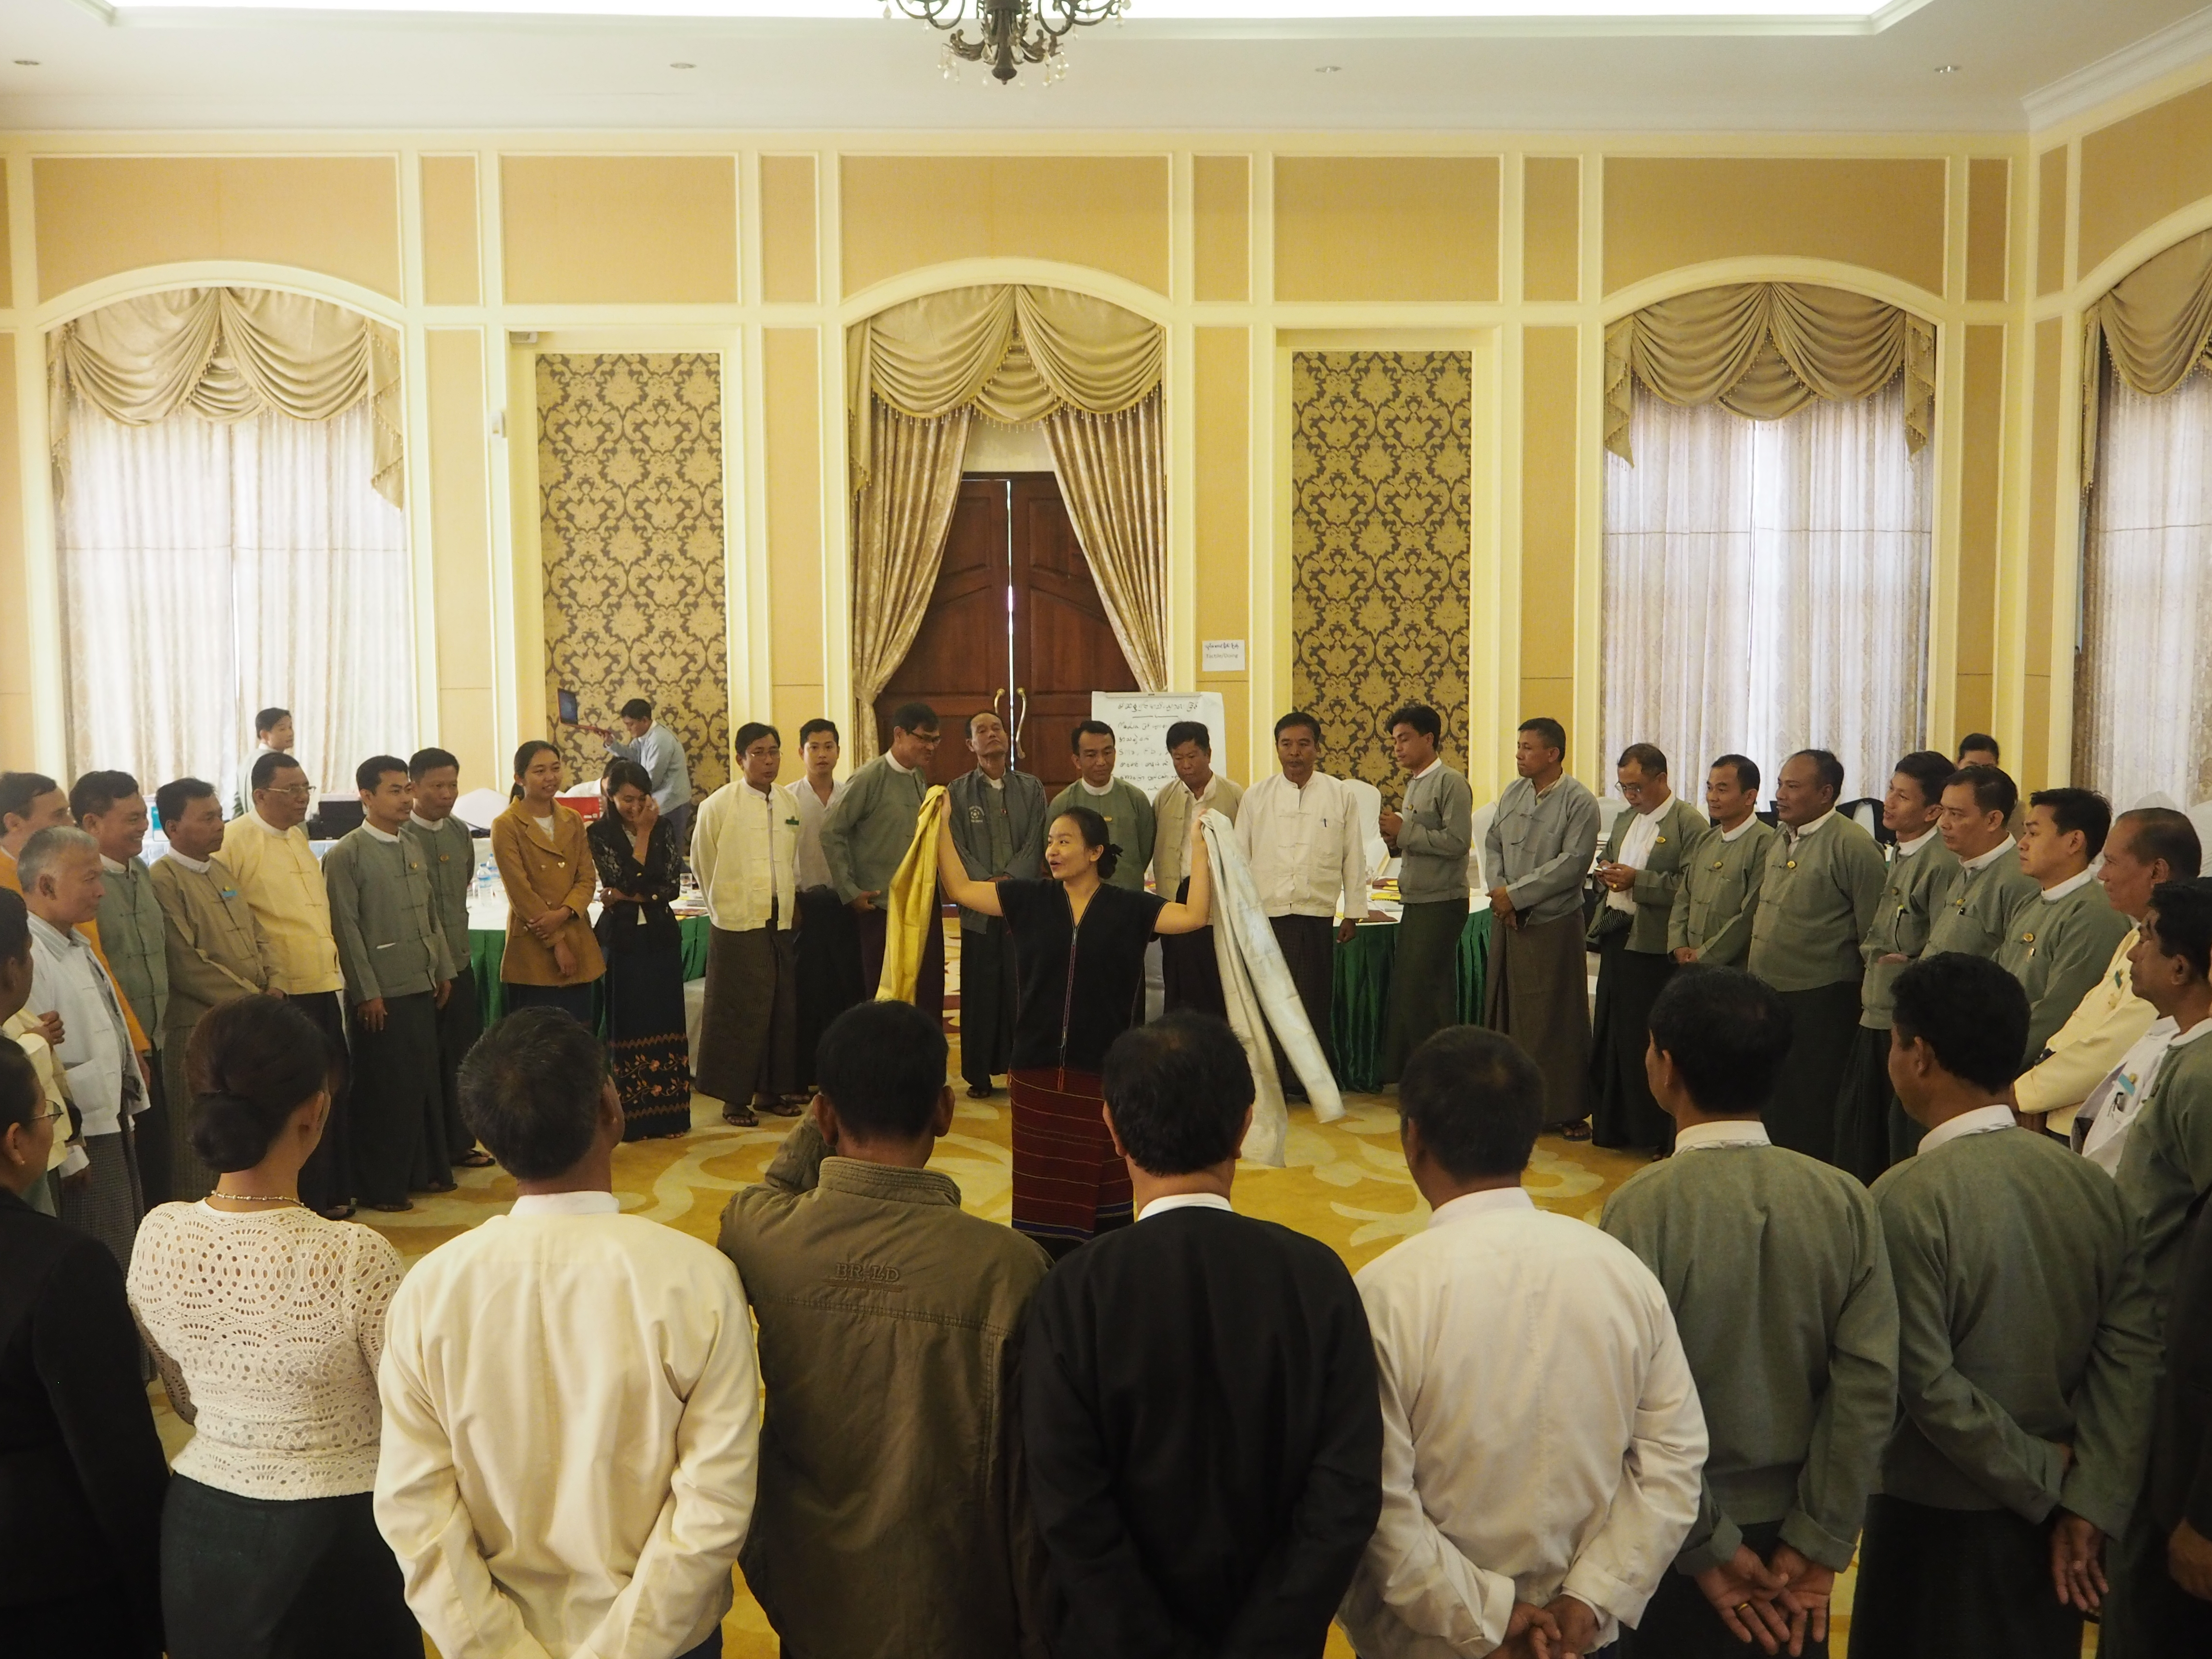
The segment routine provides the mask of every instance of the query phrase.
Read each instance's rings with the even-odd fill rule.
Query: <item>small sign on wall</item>
[[[1201,672],[1212,673],[1246,672],[1245,641],[1242,639],[1209,639],[1202,641]]]

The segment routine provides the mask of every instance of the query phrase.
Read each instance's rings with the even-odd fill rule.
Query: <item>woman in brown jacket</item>
[[[505,1010],[542,1005],[562,1008],[589,1029],[596,1026],[596,987],[605,972],[604,958],[586,915],[596,886],[596,872],[582,817],[555,799],[563,780],[558,750],[545,740],[531,740],[519,749],[514,758],[515,798],[490,829],[493,854],[509,901],[509,920],[501,976]]]

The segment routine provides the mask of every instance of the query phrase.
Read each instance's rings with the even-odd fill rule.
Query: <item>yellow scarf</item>
[[[939,821],[939,803],[946,792],[941,785],[927,789],[918,815],[915,836],[893,878],[884,906],[888,917],[882,970],[875,1000],[913,1002],[928,930],[939,926],[937,902]]]

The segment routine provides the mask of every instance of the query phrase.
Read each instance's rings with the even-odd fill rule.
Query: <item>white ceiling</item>
[[[0,0],[0,130],[884,130],[929,131],[1112,130],[2018,131],[2029,125],[2022,100],[2117,52],[2148,70],[2177,53],[2212,48],[2212,9],[2197,0],[1925,0],[1872,33],[1776,33],[1771,23],[1705,23],[1689,33],[1650,22],[1553,18],[1540,23],[1344,19],[1212,24],[1158,20],[1140,3],[1128,24],[1078,31],[1067,42],[1068,78],[1048,88],[1031,71],[1005,89],[970,65],[957,84],[939,76],[939,38],[915,21],[828,21],[142,10],[105,22],[96,0]]]

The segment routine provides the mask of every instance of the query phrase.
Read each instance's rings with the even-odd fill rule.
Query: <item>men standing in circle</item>
[[[379,756],[362,762],[356,773],[364,822],[331,848],[322,861],[331,917],[346,982],[353,1085],[354,1159],[359,1197],[372,1209],[386,1213],[411,1210],[410,1190],[447,1191],[453,1186],[445,1131],[443,1085],[439,1066],[438,1009],[451,994],[454,971],[439,918],[427,859],[418,844],[400,834],[414,804],[408,766],[396,757]]]
[[[770,726],[751,721],[736,734],[741,775],[711,795],[700,813],[691,857],[712,927],[696,1069],[697,1091],[720,1103],[725,1121],[745,1127],[757,1123],[759,1110],[790,1116],[799,1109],[786,1101],[796,1090],[796,991],[790,925],[795,908],[798,805],[774,782],[781,765],[780,734]]]
[[[1785,760],[1777,781],[1776,806],[1783,828],[1769,848],[1746,967],[1780,994],[1790,1013],[1793,1038],[1782,1085],[1766,1116],[1766,1127],[1775,1143],[1826,1161],[1835,1159],[1837,1099],[1861,1013],[1862,943],[1873,921],[1887,874],[1881,850],[1869,832],[1836,810],[1845,774],[1840,761],[1827,750],[1806,749]]]
[[[1334,944],[1349,940],[1367,911],[1368,882],[1364,833],[1351,792],[1346,782],[1318,769],[1322,729],[1315,715],[1297,710],[1279,718],[1273,732],[1279,772],[1255,781],[1241,801],[1236,832],[1256,891],[1326,1064],[1336,1069],[1332,1026]],[[1270,1030],[1276,1068],[1288,1101],[1307,1097],[1279,1039]]]
[[[1154,890],[1180,901],[1186,897],[1187,852],[1191,819],[1208,810],[1218,811],[1234,825],[1244,792],[1242,787],[1212,769],[1210,733],[1205,725],[1194,720],[1170,723],[1164,741],[1176,776],[1153,797],[1156,836],[1153,860]],[[1161,940],[1164,1012],[1186,1006],[1226,1019],[1226,1005],[1219,978],[1211,924],[1206,929]]]
[[[1615,771],[1626,807],[1612,828],[1595,872],[1605,894],[1586,934],[1601,956],[1594,1018],[1590,1091],[1593,1139],[1606,1147],[1672,1149],[1674,1124],[1652,1097],[1644,1065],[1650,1012],[1676,965],[1667,947],[1667,933],[1683,871],[1693,863],[1710,830],[1699,815],[1669,788],[1667,757],[1654,744],[1638,743],[1622,750]]]
[[[268,955],[270,991],[289,998],[323,1032],[337,1070],[324,1133],[301,1174],[302,1200],[328,1218],[344,1219],[353,1212],[354,1176],[350,1154],[349,1091],[346,1079],[344,1023],[340,994],[345,986],[322,872],[302,826],[312,799],[305,771],[289,755],[268,751],[255,761],[251,775],[252,809],[228,823],[222,843],[222,856],[258,921]]]
[[[667,726],[656,721],[653,702],[641,696],[625,702],[619,714],[628,740],[620,739],[605,728],[593,728],[605,740],[607,753],[641,764],[648,775],[660,818],[670,824],[680,858],[688,848],[693,817],[692,791],[687,758],[680,738]]]
[[[1925,951],[1931,927],[1962,876],[1959,862],[1937,832],[1942,790],[1952,767],[1939,752],[1923,750],[1905,755],[1896,764],[1883,805],[1883,823],[1897,838],[1878,909],[1863,942],[1862,1012],[1837,1105],[1838,1143],[1832,1161],[1869,1184],[1904,1153],[1892,1148],[1891,1120],[1899,1110],[1887,1077],[1891,992],[1896,975]]]
[[[134,1124],[139,1166],[147,1208],[168,1201],[172,1194],[170,1118],[160,1040],[165,1027],[169,990],[162,915],[141,854],[149,823],[146,800],[135,779],[120,771],[97,771],[82,776],[70,791],[70,816],[99,843],[104,890],[98,918],[100,950],[146,1044],[139,1052],[148,1079],[149,1105]]]
[[[811,1086],[820,1036],[840,1012],[873,994],[862,985],[858,921],[837,894],[823,847],[822,832],[827,811],[842,795],[848,781],[835,776],[841,754],[841,738],[835,722],[815,717],[799,728],[805,772],[786,787],[798,808],[799,828],[796,852],[795,981],[797,994],[796,1077],[801,1092]]]
[[[2113,907],[2090,866],[2103,849],[2111,823],[2111,807],[2100,794],[2071,787],[2037,791],[2031,795],[2019,853],[2021,869],[2040,889],[2039,898],[2015,909],[2008,938],[1996,951],[1996,961],[2021,981],[2029,997],[2031,1012],[2022,1067],[2039,1060],[2049,1041],[2104,973],[2115,947],[2130,930],[2130,918]]]
[[[1013,1224],[1058,1255],[1132,1218],[1127,1169],[1101,1123],[1099,1070],[1113,1039],[1139,1021],[1146,946],[1152,937],[1190,933],[1207,924],[1212,884],[1201,824],[1191,826],[1189,902],[1181,904],[1110,883],[1122,850],[1110,843],[1100,815],[1079,805],[1052,815],[1043,852],[1048,878],[977,881],[968,875],[951,836],[939,836],[941,885],[956,904],[1007,921],[1015,951],[1019,993],[1009,1080],[1013,1115]]]
[[[1395,941],[1383,1057],[1383,1079],[1395,1083],[1411,1054],[1436,1030],[1460,1023],[1457,994],[1458,949],[1468,912],[1468,857],[1471,845],[1472,791],[1463,775],[1445,765],[1440,755],[1443,722],[1436,709],[1413,702],[1392,714],[1385,726],[1395,762],[1407,775],[1399,811],[1383,810],[1378,825],[1386,844],[1401,859],[1398,880],[1401,912]]]
[[[1516,736],[1516,777],[1500,795],[1486,840],[1484,863],[1492,918],[1483,1024],[1511,1037],[1535,1062],[1544,1080],[1543,1123],[1573,1140],[1589,1138],[1586,1091],[1591,1042],[1582,890],[1600,835],[1600,808],[1590,791],[1564,771],[1565,731],[1556,720],[1535,716],[1521,723]]]
[[[1712,832],[1686,868],[1670,913],[1668,936],[1670,953],[1677,963],[1701,963],[1713,966],[1741,966],[1747,956],[1768,844],[1777,832],[1755,816],[1760,775],[1758,766],[1746,757],[1729,753],[1717,759],[1709,769],[1704,796]]]
[[[269,754],[283,755],[298,763],[295,752],[295,728],[293,714],[285,708],[272,707],[260,709],[254,717],[256,748],[240,766],[231,781],[226,811],[234,822],[252,808],[252,776],[261,760]],[[310,812],[313,799],[313,787],[310,783]]]
[[[873,997],[880,982],[888,931],[888,907],[892,880],[914,841],[920,809],[929,786],[927,772],[941,735],[939,717],[927,703],[909,702],[894,711],[888,749],[854,773],[824,815],[821,832],[822,851],[838,899],[857,920],[863,995]],[[940,926],[928,929],[916,978],[915,1005],[934,1018],[943,1018],[944,945]]]
[[[468,903],[477,866],[474,842],[469,826],[453,815],[459,793],[459,759],[445,749],[428,748],[413,754],[408,763],[414,803],[400,834],[421,852],[431,882],[434,910],[454,971],[451,991],[436,1012],[444,1139],[451,1168],[488,1168],[493,1160],[478,1148],[459,1114],[459,1066],[483,1029],[480,994],[470,952]]]
[[[1113,728],[1101,720],[1087,720],[1078,723],[1070,736],[1079,777],[1054,797],[1048,809],[1054,816],[1079,805],[1096,812],[1105,823],[1109,840],[1124,850],[1112,884],[1132,892],[1144,891],[1146,870],[1152,860],[1155,844],[1155,823],[1152,804],[1132,785],[1114,776],[1117,752]]]
[[[1047,809],[1043,786],[1036,777],[1012,769],[1011,738],[998,713],[988,708],[973,713],[966,721],[965,740],[976,765],[947,787],[951,806],[947,825],[967,875],[982,881],[1038,878],[1043,872],[1043,842]],[[1010,1062],[1018,988],[1014,957],[1004,919],[963,908],[961,912],[960,1025],[962,1069],[970,1098],[988,1098],[994,1091],[993,1077],[1006,1073]]]

